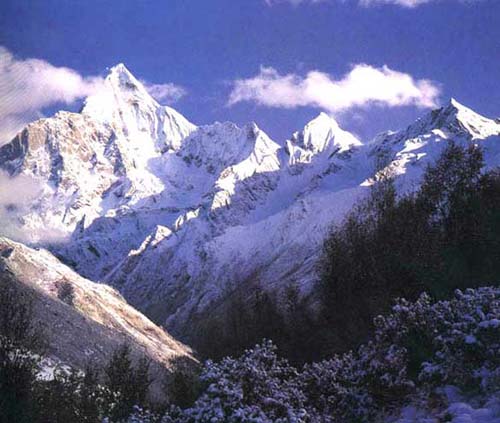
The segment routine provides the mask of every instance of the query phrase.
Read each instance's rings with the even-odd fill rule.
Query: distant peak
[[[354,146],[362,144],[355,136],[341,128],[334,117],[325,112],[321,112],[319,115],[306,124],[303,130],[295,133],[290,141],[294,145],[303,149],[310,151],[314,154],[327,150],[328,151],[340,148],[341,152],[347,150]]]
[[[466,121],[481,119],[485,120],[487,119],[477,113],[473,110],[467,107],[460,103],[454,98],[450,98],[447,104],[443,107],[433,112],[432,113],[436,116],[441,116],[447,119],[448,123],[450,119],[455,120],[459,120],[462,122],[468,122]]]
[[[103,89],[88,97],[82,110],[82,113],[96,117],[98,120],[110,122],[121,118],[126,110],[132,105],[143,110],[147,109],[151,110],[159,106],[155,100],[150,96],[146,89],[140,81],[136,79],[123,63],[119,63],[109,69],[105,79]]]
[[[245,128],[252,129],[257,131],[260,130],[260,129],[255,121],[253,121],[246,123],[244,126]]]
[[[306,128],[319,125],[331,128],[340,128],[339,124],[338,123],[333,116],[322,111],[313,119],[306,125]]]
[[[484,138],[488,136],[498,134],[499,130],[498,125],[491,119],[486,118],[460,103],[452,97],[443,107],[433,110],[423,117],[418,119],[404,130],[400,132],[396,139],[405,139],[417,137],[430,132],[436,129],[443,130],[456,134],[466,135],[475,138]]]
[[[453,107],[458,108],[465,107],[460,103],[455,99],[456,98],[451,97],[448,104]]]
[[[117,71],[128,71],[128,70],[123,62],[121,62],[110,68],[110,72]]]
[[[468,111],[472,113],[476,113],[470,109],[457,101],[456,99],[452,97],[440,110],[441,110],[445,113],[450,114],[455,114],[460,111]]]
[[[261,131],[256,122],[253,121],[248,123],[243,126],[243,129],[246,130],[249,135],[249,137],[253,138],[257,136]]]

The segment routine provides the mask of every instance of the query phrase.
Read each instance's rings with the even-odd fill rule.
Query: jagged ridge
[[[314,265],[321,241],[332,223],[338,221],[359,197],[364,195],[379,171],[390,172],[397,176],[400,189],[408,189],[418,181],[426,165],[436,159],[448,140],[482,143],[489,167],[498,163],[500,124],[477,114],[453,100],[441,109],[431,112],[402,131],[382,134],[364,145],[351,134],[341,129],[333,118],[323,113],[281,145],[274,142],[253,123],[240,128],[230,123],[219,123],[197,128],[176,112],[157,103],[123,65],[117,65],[106,78],[108,90],[87,100],[81,114],[60,113],[53,117],[33,123],[9,144],[0,149],[0,166],[13,174],[31,175],[42,182],[44,193],[33,207],[23,213],[24,231],[35,233],[40,226],[57,228],[71,237],[52,249],[69,261],[85,276],[105,281],[119,288],[126,298],[157,321],[164,322],[177,333],[185,335],[195,330],[196,322],[223,300],[227,292],[250,278],[259,280],[263,287],[278,290],[290,283],[297,283],[305,296],[309,294],[315,280]]]

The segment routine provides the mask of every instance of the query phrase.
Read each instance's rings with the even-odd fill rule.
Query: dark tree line
[[[218,315],[207,320],[203,327],[196,348],[202,357],[217,360],[229,355],[236,356],[259,343],[263,339],[272,339],[282,353],[293,363],[302,363],[316,357],[319,339],[311,337],[312,333],[318,334],[318,323],[309,309],[304,300],[300,298],[298,288],[293,285],[288,286],[279,296],[265,291],[257,282],[241,284],[246,287],[251,286],[250,291],[237,291],[230,295]]]
[[[39,360],[36,354],[42,354],[45,348],[43,333],[32,324],[32,309],[30,300],[26,298],[19,298],[18,293],[10,283],[1,281],[0,290],[0,421],[26,423],[34,421],[33,417],[36,413],[36,393],[34,388]]]
[[[462,147],[450,142],[435,164],[428,167],[419,190],[398,197],[393,181],[388,177],[375,185],[369,198],[356,207],[340,226],[333,229],[325,243],[321,267],[322,276],[321,295],[325,320],[331,329],[330,346],[337,350],[347,349],[365,339],[375,316],[386,311],[398,296],[413,300],[424,290],[437,299],[449,297],[455,289],[485,285],[498,285],[500,280],[500,172],[481,173],[484,163],[481,149],[476,146]]]

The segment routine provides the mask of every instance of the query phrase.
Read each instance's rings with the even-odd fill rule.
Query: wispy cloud
[[[298,6],[299,4],[306,3],[315,4],[313,3],[318,3],[326,1],[327,0],[264,0],[267,5],[270,6],[280,3],[288,3],[293,5],[294,6]]]
[[[433,2],[435,3],[445,1],[443,0],[264,0],[267,5],[270,6],[281,3],[286,3],[297,6],[301,4],[313,4],[325,2],[333,2],[344,3],[348,2],[360,5],[360,6],[367,7],[381,5],[394,5],[409,8],[414,8],[424,4]],[[448,0],[451,1],[465,3],[477,3],[482,0]]]
[[[65,67],[57,67],[43,60],[33,58],[23,59],[16,58],[6,47],[0,46],[0,145],[10,141],[12,137],[28,123],[40,117],[42,108],[59,103],[70,104],[77,100],[105,90],[105,79],[99,76],[87,77],[81,75],[75,70]],[[186,89],[172,83],[154,84],[142,81],[148,92],[159,102],[174,103],[186,94]]]
[[[359,4],[366,7],[378,5],[395,5],[404,7],[409,8],[413,8],[427,3],[441,1],[439,0],[359,0]]]
[[[273,67],[261,67],[259,74],[253,78],[236,80],[233,84],[233,88],[228,101],[228,106],[245,101],[250,101],[265,106],[279,108],[294,108],[302,106],[316,107],[332,113],[337,113],[353,108],[359,108],[375,105],[392,107],[403,106],[414,106],[422,108],[436,107],[440,88],[432,81],[425,79],[416,80],[411,75],[393,70],[385,66],[377,68],[364,64],[357,64],[346,74],[340,79],[336,79],[330,75],[316,70],[310,72],[304,77],[294,74],[280,75]]]
[[[404,7],[409,8],[414,8],[421,5],[429,3],[435,3],[442,2],[445,0],[359,0],[359,4],[366,7],[380,5],[395,5]],[[453,3],[475,4],[480,2],[484,0],[448,0],[448,2]]]
[[[37,201],[45,190],[50,190],[49,186],[32,176],[20,174],[14,177],[9,176],[6,172],[0,170],[0,235],[8,237],[15,240],[28,243],[41,241],[48,242],[55,242],[64,240],[68,234],[56,229],[42,226],[27,229],[22,225],[24,215],[29,212],[30,207]]]
[[[0,45],[0,144],[7,142],[25,124],[38,116],[40,110],[52,104],[59,103],[69,104],[80,98],[93,94],[102,87],[103,79],[99,77],[84,77],[74,70],[64,67],[56,67],[45,61],[37,59],[18,59],[7,49]]]
[[[144,86],[150,95],[154,98],[159,102],[164,103],[173,103],[179,100],[187,94],[186,89],[178,85],[172,83],[156,84],[152,84],[146,81],[142,80],[141,82]]]

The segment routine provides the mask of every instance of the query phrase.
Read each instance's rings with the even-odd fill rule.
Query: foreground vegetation
[[[389,315],[377,317],[374,322],[375,330],[372,339],[355,350],[297,368],[278,355],[276,348],[270,340],[244,352],[239,358],[225,358],[219,362],[207,361],[197,379],[189,372],[172,374],[169,384],[171,403],[161,405],[148,403],[146,396],[150,382],[145,361],[132,365],[127,347],[119,348],[101,375],[89,368],[85,373],[66,371],[56,372],[55,377],[48,380],[40,379],[41,362],[32,351],[42,345],[40,333],[30,322],[29,306],[18,305],[10,316],[2,312],[0,346],[0,422],[138,422],[151,423],[190,422],[346,422],[383,421],[400,416],[402,408],[411,405],[416,409],[451,421],[455,408],[450,403],[449,393],[452,389],[456,398],[476,405],[483,416],[500,419],[500,288],[478,288],[455,292],[452,300],[433,302],[426,293],[414,302],[398,300]],[[2,303],[13,298],[3,295]]]
[[[24,291],[19,289],[5,277],[0,283],[0,423],[77,423],[100,422],[105,418],[115,421],[125,420],[133,411],[134,407],[138,404],[160,412],[167,404],[151,402],[149,394],[152,379],[150,373],[150,361],[145,358],[133,361],[130,347],[125,344],[116,350],[107,364],[102,368],[93,367],[91,363],[82,371],[48,362],[43,358],[48,346],[41,323],[35,318],[31,301]],[[181,405],[192,388],[192,367],[182,362],[177,362],[165,381],[163,396],[173,403]]]
[[[456,397],[473,401],[480,407],[489,401],[489,407],[481,410],[483,421],[498,421],[500,400],[500,288],[481,288],[456,291],[453,300],[433,303],[425,293],[414,303],[399,299],[388,316],[380,316],[374,321],[375,329],[373,339],[356,350],[317,363],[305,365],[299,370],[277,355],[275,346],[269,341],[247,351],[238,359],[226,358],[218,363],[207,361],[200,376],[202,390],[194,405],[183,410],[174,406],[162,417],[140,410],[130,418],[130,422],[296,422],[376,422],[399,417],[401,408],[412,404],[423,412],[430,410],[434,416],[450,422],[454,415],[454,408],[449,406],[448,392],[454,391]]]

